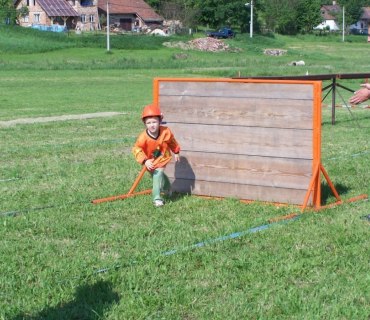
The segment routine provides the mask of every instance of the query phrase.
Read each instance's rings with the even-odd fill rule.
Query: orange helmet
[[[163,117],[163,116],[159,108],[159,107],[156,106],[152,104],[145,106],[143,110],[142,115],[141,117],[143,121],[147,117],[160,117],[161,120]]]

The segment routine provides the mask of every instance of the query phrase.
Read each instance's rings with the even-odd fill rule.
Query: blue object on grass
[[[167,256],[169,256],[175,254],[179,252],[201,247],[218,242],[241,237],[247,234],[259,232],[267,229],[277,224],[287,223],[287,222],[295,220],[299,218],[300,217],[299,215],[287,220],[282,221],[284,222],[277,222],[265,224],[263,225],[248,229],[249,230],[239,232],[231,233],[231,234],[208,240],[202,241],[204,242],[199,242],[189,246],[181,248],[182,249],[175,249],[163,252],[162,251],[162,255]]]

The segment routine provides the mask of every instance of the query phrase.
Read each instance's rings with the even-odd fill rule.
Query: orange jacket
[[[156,158],[155,164],[156,162],[155,168],[163,167],[171,160],[172,156],[171,151],[176,154],[180,152],[180,147],[173,134],[169,128],[164,126],[159,126],[159,136],[155,139],[148,134],[146,130],[141,133],[138,137],[132,151],[135,158],[138,163],[143,164],[147,159],[151,159]],[[160,155],[157,157],[152,154],[157,150],[160,152]]]

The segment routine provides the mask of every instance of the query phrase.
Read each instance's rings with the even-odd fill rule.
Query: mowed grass
[[[108,56],[103,49],[69,48],[45,53],[1,55],[5,67],[0,78],[0,121],[22,118],[114,111],[123,113],[115,117],[43,123],[23,124],[0,128],[0,267],[0,319],[366,319],[370,317],[369,262],[369,221],[362,218],[370,213],[369,201],[349,203],[319,212],[300,215],[298,219],[268,225],[269,219],[300,211],[294,207],[278,207],[257,203],[246,205],[235,199],[208,200],[186,195],[176,195],[161,210],[152,207],[150,195],[96,205],[89,203],[93,199],[126,193],[140,170],[131,155],[131,148],[137,135],[143,128],[140,118],[141,107],[152,100],[152,82],[154,77],[196,77],[232,76],[240,70],[242,75],[270,75],[304,74],[308,68],[316,73],[349,73],[370,70],[368,61],[363,61],[361,54],[368,51],[368,44],[354,42],[342,44],[338,41],[306,37],[304,41],[296,38],[258,39],[253,45],[242,39],[233,40],[245,50],[240,53],[210,53],[188,52],[189,59],[180,62],[172,57],[179,49],[132,50],[116,50]],[[322,161],[342,198],[346,200],[361,194],[369,194],[369,156],[370,110],[359,107],[348,110],[340,106],[336,110],[336,124],[331,126],[330,95],[323,105]],[[261,52],[265,46],[294,50],[285,57],[264,57]],[[135,59],[131,66],[113,66],[117,56]],[[335,200],[323,180],[323,203],[332,204]],[[287,66],[289,60],[306,60],[307,65],[300,69]],[[138,189],[150,188],[150,179],[146,175]],[[356,89],[361,79],[343,83]],[[28,60],[34,63],[23,69],[16,65]],[[67,61],[72,58],[82,62],[71,67]],[[101,59],[101,66],[97,69],[94,59]],[[46,60],[51,61],[52,68],[44,67]],[[345,101],[351,93],[341,91]]]

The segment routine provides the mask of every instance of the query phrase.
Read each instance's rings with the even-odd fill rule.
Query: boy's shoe
[[[155,207],[160,207],[164,205],[164,201],[160,199],[156,200],[153,202]]]

